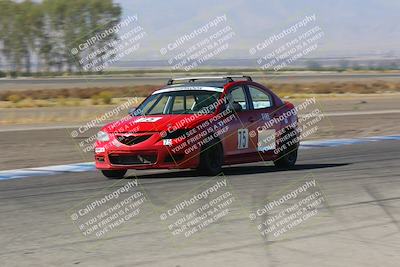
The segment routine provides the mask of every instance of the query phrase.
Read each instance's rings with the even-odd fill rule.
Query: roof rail
[[[209,80],[216,79],[214,80],[220,79],[224,80],[227,82],[233,82],[235,78],[246,78],[247,81],[252,81],[252,79],[250,76],[240,75],[229,75],[227,76],[210,76],[192,77],[176,78],[172,78],[168,81],[167,85],[171,85],[174,84],[175,81],[183,81],[194,82],[198,80]]]

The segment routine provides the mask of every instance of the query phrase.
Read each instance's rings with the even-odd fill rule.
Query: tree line
[[[72,72],[80,70],[78,62],[85,54],[95,50],[108,40],[118,38],[116,33],[110,34],[104,41],[95,43],[88,49],[71,54],[71,49],[87,38],[97,34],[119,23],[121,15],[121,7],[110,0],[44,0],[40,2],[28,0],[18,2],[10,0],[0,0],[0,65],[0,69],[13,75],[17,75],[23,73],[28,74],[32,72],[50,72],[54,71],[61,72]],[[33,61],[38,68],[33,69]]]

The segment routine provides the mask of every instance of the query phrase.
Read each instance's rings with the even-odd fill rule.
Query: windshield
[[[199,90],[189,90],[185,91],[165,92],[152,95],[141,104],[135,112],[135,115],[145,115],[190,114],[200,113],[205,114],[212,114],[216,109],[219,97],[222,94],[219,92]]]

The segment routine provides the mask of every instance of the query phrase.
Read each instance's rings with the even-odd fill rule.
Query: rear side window
[[[248,85],[250,95],[252,100],[254,110],[255,109],[260,109],[272,107],[272,100],[271,95],[260,89],[256,87],[250,85],[249,87]]]
[[[244,110],[248,110],[247,104],[246,101],[246,95],[244,90],[243,87],[239,86],[241,87],[236,87],[231,90],[228,96],[229,102],[235,102],[241,105],[242,109]]]

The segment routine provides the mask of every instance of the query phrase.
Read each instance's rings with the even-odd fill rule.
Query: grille
[[[116,138],[120,143],[130,146],[140,143],[150,138],[152,136],[150,135],[140,135],[136,136],[132,135],[128,136],[121,135],[117,135]]]
[[[110,154],[109,157],[111,164],[118,165],[138,165],[153,164],[156,162],[157,158],[157,154],[156,153],[153,153],[149,154],[141,154],[133,155],[127,154],[129,155],[123,154]]]

